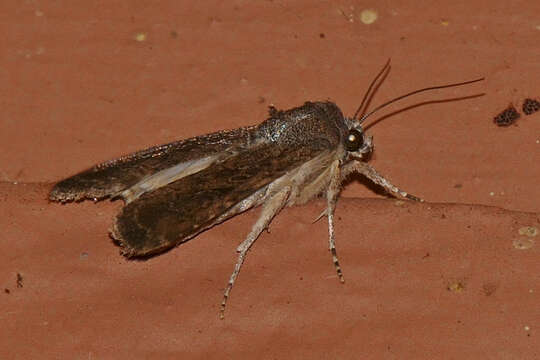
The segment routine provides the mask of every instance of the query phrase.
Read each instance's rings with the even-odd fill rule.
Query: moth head
[[[373,148],[372,136],[367,136],[359,123],[349,127],[348,133],[345,136],[344,142],[344,146],[350,155],[361,158],[366,157],[372,152]]]

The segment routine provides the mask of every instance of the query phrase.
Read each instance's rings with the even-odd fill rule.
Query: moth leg
[[[423,202],[424,200],[406,192],[400,189],[392,184],[372,167],[368,164],[363,162],[357,161],[352,161],[342,167],[342,173],[344,178],[347,175],[352,172],[358,172],[365,176],[375,183],[383,187],[386,191],[395,196],[399,198],[403,198],[414,201]]]
[[[327,209],[325,214],[328,218],[329,242],[329,249],[331,252],[334,265],[340,282],[344,284],[344,279],[338,259],[335,245],[334,224],[334,214],[337,201],[340,190],[341,180],[339,161],[337,160],[331,164],[331,177],[327,192]]]
[[[328,209],[324,209],[313,221],[312,224],[316,223],[317,222],[322,218],[327,215],[327,213]]]
[[[263,230],[267,228],[273,218],[283,207],[286,203],[291,190],[291,189],[288,185],[269,198],[263,206],[260,217],[253,226],[251,231],[245,240],[237,247],[238,259],[229,281],[225,290],[220,310],[220,318],[223,320],[226,303],[232,289],[234,283],[239,273],[248,251]]]

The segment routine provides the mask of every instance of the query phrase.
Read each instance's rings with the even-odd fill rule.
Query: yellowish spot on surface
[[[44,15],[44,13],[40,10],[36,10],[35,12],[35,16],[36,16],[40,17]]]
[[[361,22],[365,24],[371,24],[375,22],[378,18],[378,14],[375,10],[371,9],[366,9],[361,12],[360,17]]]
[[[140,33],[135,34],[134,39],[139,42],[141,42],[146,41],[147,37],[147,34],[143,32],[138,32]]]
[[[406,203],[402,200],[396,200],[394,203],[394,205],[400,207],[404,205]]]
[[[522,237],[523,238],[515,239],[513,242],[514,249],[515,248],[519,250],[525,250],[530,249],[534,246],[535,242],[534,240],[535,239]]]
[[[465,285],[461,282],[456,282],[448,285],[447,289],[452,292],[458,293],[464,291],[465,287]]]
[[[524,226],[526,227],[521,227],[518,231],[519,234],[523,236],[532,237],[534,237],[538,235],[538,230],[536,227],[530,226]]]
[[[490,196],[494,196],[496,194],[494,192],[490,192],[489,194]]]
[[[528,326],[524,326],[524,330],[526,331],[530,331],[530,327]]]
[[[521,250],[526,250],[532,248],[536,242],[533,238],[537,236],[539,231],[536,227],[530,226],[521,227],[517,233],[523,237],[514,240],[513,243],[514,248]]]
[[[441,20],[441,25],[443,26],[447,26],[449,25],[449,21],[447,20]]]

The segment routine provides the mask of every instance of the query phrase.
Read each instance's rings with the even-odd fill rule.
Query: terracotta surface
[[[376,4],[378,19],[370,26],[361,22],[361,12],[375,3],[351,2],[214,1],[193,2],[163,1],[158,3],[96,1],[71,3],[4,0],[0,18],[3,30],[0,61],[0,144],[0,309],[0,359],[267,358],[531,359],[540,357],[540,285],[539,238],[519,234],[520,227],[540,227],[540,113],[521,117],[515,126],[496,128],[491,119],[512,102],[518,109],[525,97],[540,97],[539,70],[540,3],[531,1],[494,2],[466,1],[445,5],[403,1]],[[332,99],[351,116],[370,81],[390,56],[393,69],[371,106],[418,88],[486,76],[484,83],[419,95],[385,111],[380,116],[426,101],[487,93],[479,98],[421,106],[386,118],[369,129],[377,146],[372,164],[399,186],[428,200],[425,204],[399,203],[355,177],[344,190],[337,211],[337,246],[347,283],[338,283],[327,249],[326,221],[310,224],[324,206],[323,200],[283,211],[254,246],[232,293],[224,322],[218,319],[219,302],[236,257],[234,251],[256,219],[258,210],[250,211],[204,233],[179,248],[145,262],[124,260],[106,233],[121,202],[50,204],[46,199],[52,183],[98,162],[152,145],[218,130],[257,123],[265,119],[268,104],[287,109],[309,100]]]

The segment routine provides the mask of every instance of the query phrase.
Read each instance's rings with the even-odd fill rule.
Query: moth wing
[[[211,165],[214,156],[236,147],[243,148],[248,147],[254,127],[247,127],[226,131],[222,131],[157,146],[99,164],[87,170],[61,181],[54,186],[49,196],[50,200],[63,202],[90,199],[102,199],[108,197],[115,196],[153,174],[176,166],[179,172],[194,165]],[[205,159],[201,162],[196,163],[200,159]]]
[[[111,232],[113,238],[120,243],[124,254],[129,257],[137,257],[157,254],[178,245],[206,229],[245,209],[234,207],[260,190],[265,191],[268,185],[288,172],[298,167],[327,149],[328,143],[320,140],[320,144],[313,143],[309,146],[290,146],[285,147],[264,143],[257,145],[248,151],[239,153],[198,172],[150,192],[144,194],[136,200],[127,204],[118,216]]]

